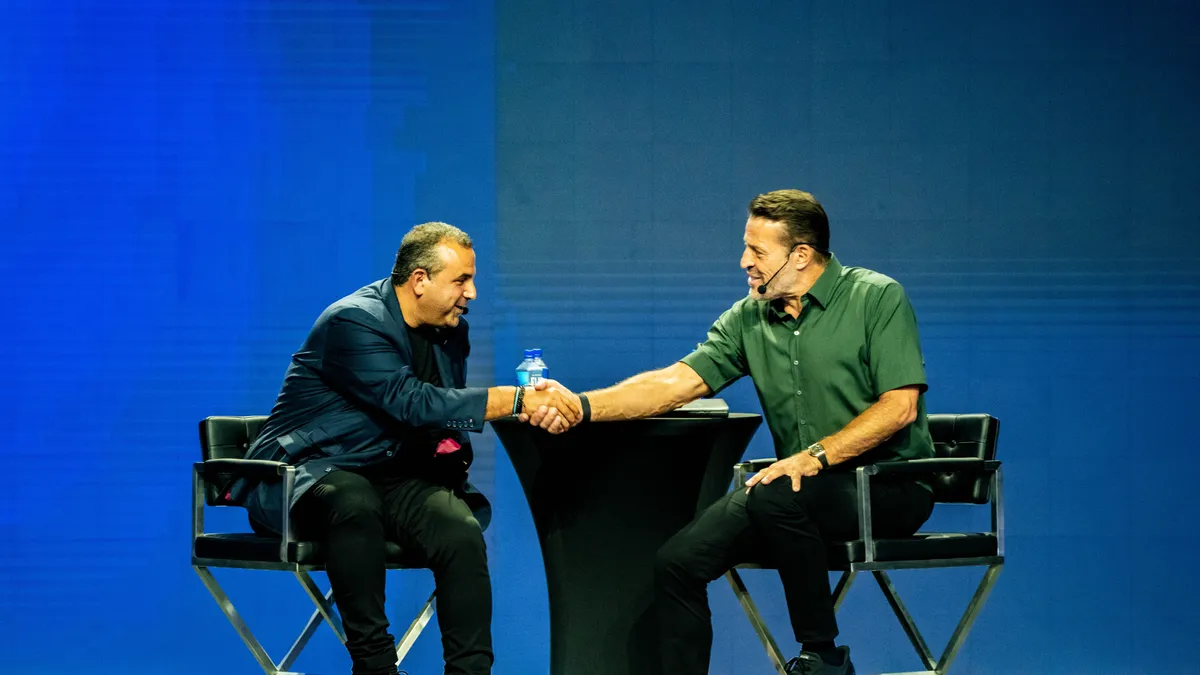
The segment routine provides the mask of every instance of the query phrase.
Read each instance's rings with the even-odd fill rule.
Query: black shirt
[[[406,326],[412,351],[412,360],[414,373],[420,381],[439,387],[443,387],[431,340],[439,339],[436,329],[422,328],[414,328]]]
[[[386,484],[409,477],[420,477],[452,487],[461,483],[473,458],[473,453],[469,442],[465,442],[462,448],[453,453],[437,455],[436,450],[440,441],[455,435],[437,427],[413,428],[406,436],[392,458],[383,464],[368,468],[368,477],[378,483]],[[412,351],[412,367],[415,376],[422,382],[435,387],[443,387],[433,344],[442,339],[437,329],[421,327],[413,328],[406,325],[407,333]]]

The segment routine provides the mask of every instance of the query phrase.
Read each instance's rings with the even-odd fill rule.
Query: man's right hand
[[[523,423],[527,421],[553,434],[561,433],[582,422],[582,406],[578,396],[556,381],[542,378],[536,385],[526,390],[523,401],[523,408],[519,418]]]

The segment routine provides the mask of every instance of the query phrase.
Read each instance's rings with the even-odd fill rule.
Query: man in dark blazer
[[[434,571],[446,673],[489,674],[493,660],[491,637],[491,587],[482,532],[490,518],[489,502],[466,481],[473,454],[467,431],[480,432],[487,420],[552,408],[565,420],[542,425],[557,433],[581,418],[578,400],[554,383],[548,388],[465,388],[466,359],[469,353],[467,303],[476,297],[474,253],[469,235],[446,223],[428,223],[414,227],[402,240],[391,277],[374,282],[333,303],[320,315],[300,349],[293,355],[272,413],[245,457],[289,462],[296,466],[294,495],[287,507],[297,536],[326,544],[327,571],[342,620],[355,675],[396,674],[394,642],[385,613],[385,541],[393,540]],[[279,533],[283,517],[282,488],[278,483],[236,483],[231,496],[245,505],[256,530]]]

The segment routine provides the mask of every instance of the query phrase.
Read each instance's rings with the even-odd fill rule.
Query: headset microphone
[[[798,242],[789,250],[787,258],[784,264],[764,283],[759,285],[756,290],[761,295],[765,295],[768,286],[774,279],[789,263],[791,254],[795,249],[801,245],[812,245],[807,242]]]
[[[768,286],[774,279],[788,264],[792,252],[798,247],[802,245],[807,245],[824,254],[828,255],[827,249],[821,249],[808,242],[798,242],[788,251],[788,260],[764,283],[759,285],[756,289],[760,295],[765,295]]]
[[[761,295],[765,295],[769,283],[786,267],[788,263],[786,261],[765,283],[761,284],[757,287],[757,292]],[[789,255],[790,258],[790,252]]]

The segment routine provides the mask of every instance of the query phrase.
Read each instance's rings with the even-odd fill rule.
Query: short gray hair
[[[428,222],[414,227],[405,235],[398,250],[391,276],[392,284],[399,286],[405,284],[416,269],[424,269],[431,277],[443,269],[444,265],[436,247],[446,239],[466,249],[472,249],[472,242],[469,236],[459,228],[443,222]]]

